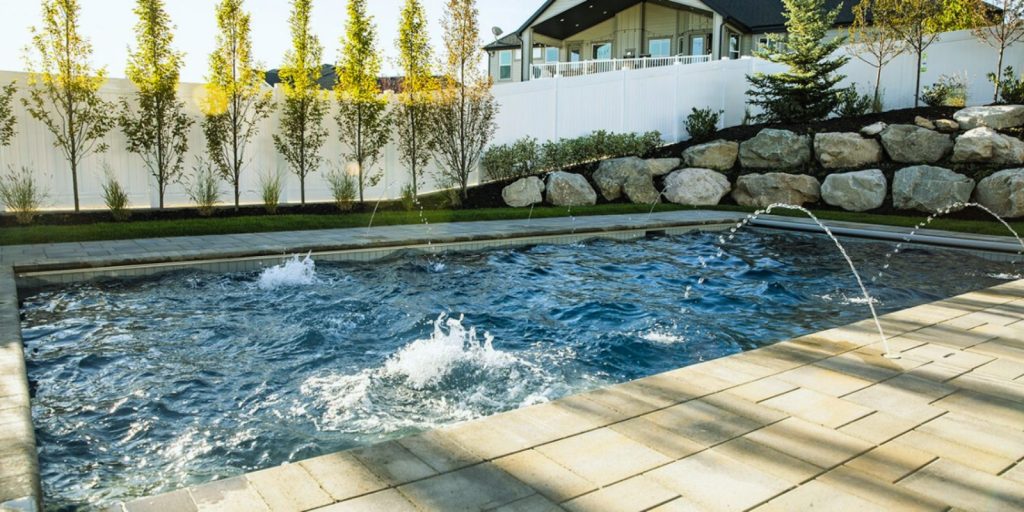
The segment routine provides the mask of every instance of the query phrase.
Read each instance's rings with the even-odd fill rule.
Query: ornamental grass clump
[[[212,216],[215,211],[215,207],[220,198],[219,181],[218,171],[210,161],[198,156],[193,169],[193,177],[187,188],[187,192],[190,198],[196,205],[200,216],[207,217]]]
[[[126,221],[131,217],[131,213],[129,209],[129,198],[125,189],[108,168],[105,179],[102,185],[104,203],[110,212],[113,219],[118,222]]]
[[[357,181],[347,173],[335,170],[327,174],[326,177],[335,204],[340,211],[347,212],[353,209],[358,192]]]
[[[21,167],[20,173],[10,168],[8,173],[0,178],[0,201],[5,205],[6,209],[14,213],[17,223],[24,225],[31,224],[37,215],[44,202],[48,198],[48,193],[34,176],[33,172],[28,167]]]
[[[273,215],[277,213],[279,206],[283,188],[283,181],[280,173],[268,173],[261,175],[259,185],[262,202],[266,213]]]

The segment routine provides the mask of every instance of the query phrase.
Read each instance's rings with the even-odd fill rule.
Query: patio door
[[[688,46],[689,50],[689,55],[694,56],[702,56],[711,53],[710,42],[710,36],[706,34],[693,34],[689,36]]]
[[[568,62],[576,63],[583,61],[582,54],[582,44],[572,44],[567,47],[568,57]]]
[[[599,42],[593,44],[592,56],[593,60],[608,60],[612,59],[612,42]]]

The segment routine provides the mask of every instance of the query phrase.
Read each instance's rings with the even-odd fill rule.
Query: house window
[[[520,49],[516,49],[515,51],[514,49],[515,55],[515,60],[517,61],[521,61],[522,59],[522,50]]]
[[[785,36],[781,34],[765,34],[759,38],[758,43],[759,49],[776,52],[786,52]]]
[[[532,60],[535,61],[539,62],[540,61],[542,56],[543,48],[534,46],[532,50]]]
[[[607,60],[612,58],[612,42],[603,42],[601,43],[595,43],[593,47],[593,58],[596,60]]]
[[[665,38],[659,39],[650,39],[649,44],[648,53],[653,57],[667,57],[671,56],[671,39]]]
[[[710,52],[710,48],[708,44],[709,38],[707,35],[700,34],[702,35],[691,35],[689,38],[689,46],[690,50],[689,54],[692,56],[700,56],[708,54]]]
[[[740,35],[733,33],[729,33],[728,38],[728,57],[731,59],[739,59],[741,55],[741,50]]]
[[[499,53],[499,80],[511,80],[512,76],[512,64],[513,52],[510,50],[504,50]]]
[[[560,52],[559,48],[555,47],[547,47],[545,50],[545,62],[558,62],[560,57]]]
[[[569,62],[580,62],[582,59],[582,51],[580,47],[573,47],[569,49]]]

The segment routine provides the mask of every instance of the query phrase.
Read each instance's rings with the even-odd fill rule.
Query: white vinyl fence
[[[543,141],[580,136],[599,130],[622,133],[659,130],[668,144],[687,138],[682,122],[694,107],[723,110],[723,127],[739,125],[746,115],[746,75],[759,71],[774,72],[783,68],[754,58],[626,70],[581,76],[565,76],[497,86],[493,90],[500,107],[494,144],[508,143],[528,135]],[[73,205],[70,173],[60,151],[52,145],[53,137],[19,106],[17,135],[11,146],[0,150],[0,167],[25,166],[37,173],[50,193],[48,208],[69,209]],[[928,50],[921,84],[932,84],[942,75],[959,74],[968,82],[967,103],[984,105],[992,100],[992,88],[985,75],[995,70],[996,52],[965,31],[945,34]],[[126,151],[124,137],[116,128],[107,137],[109,152],[87,158],[80,171],[80,190],[83,208],[103,208],[101,185],[106,167],[125,185],[134,207],[157,206],[156,185],[139,157]],[[270,137],[280,122],[276,114],[262,123],[258,136],[251,142],[250,159],[242,178],[242,201],[251,204],[259,202],[258,182],[262,173],[279,172],[287,178],[283,201],[290,204],[299,202],[298,181],[277,153]],[[887,66],[882,76],[886,109],[913,107],[915,68],[913,55],[903,55]],[[307,179],[307,201],[330,201],[332,197],[323,176],[331,169],[345,166],[333,114],[326,119],[331,135],[323,150],[325,165]],[[384,173],[379,185],[367,190],[366,199],[397,198],[409,178],[393,142],[387,148],[376,169]],[[198,120],[192,131],[187,166],[206,150],[199,124],[202,84],[182,84],[181,91],[189,113]],[[841,72],[849,76],[842,86],[855,82],[864,94],[873,90],[874,69],[854,58]],[[117,101],[134,90],[127,80],[110,80],[101,92],[106,100]],[[166,198],[168,206],[186,206],[190,202],[182,184],[171,185]],[[1024,43],[1010,48],[1004,63],[1024,71]],[[16,79],[24,96],[24,74],[0,71],[0,85]],[[424,192],[438,189],[428,168]],[[223,203],[231,202],[229,185],[222,183]],[[480,182],[476,172],[470,183]]]

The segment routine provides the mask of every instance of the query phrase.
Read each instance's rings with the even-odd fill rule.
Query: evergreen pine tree
[[[825,10],[824,0],[784,0],[787,34],[784,46],[772,45],[759,52],[758,56],[771,62],[787,65],[789,70],[775,74],[758,73],[747,77],[752,87],[748,92],[750,104],[763,108],[763,113],[757,116],[758,120],[769,122],[805,122],[825,119],[835,106],[837,90],[836,86],[844,77],[836,72],[850,60],[845,56],[832,57],[844,40],[838,37],[826,41],[826,35],[833,25],[840,8],[830,11]]]

